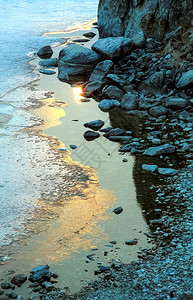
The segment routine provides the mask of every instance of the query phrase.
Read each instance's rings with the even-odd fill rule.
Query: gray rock
[[[117,128],[113,128],[115,129],[112,129],[106,133],[105,132],[104,137],[115,136],[120,136],[124,134],[125,132],[125,130],[123,129]]]
[[[39,72],[47,75],[52,75],[57,73],[53,70],[51,70],[43,68],[39,68],[38,70]]]
[[[135,239],[133,240],[129,240],[125,241],[125,244],[128,245],[137,245],[138,241],[139,240]]]
[[[173,176],[177,174],[177,170],[169,168],[158,168],[158,173],[165,176]]]
[[[118,87],[121,88],[126,84],[126,81],[119,76],[115,74],[108,74],[106,78],[109,83]]]
[[[112,211],[116,214],[118,214],[122,213],[123,209],[121,206],[116,208]]]
[[[11,279],[11,283],[19,287],[27,280],[27,276],[24,274],[18,274],[20,275],[16,275]]]
[[[100,134],[98,132],[90,131],[86,131],[83,136],[84,136],[84,138],[88,141],[93,141],[95,139],[100,137]]]
[[[129,92],[127,93],[123,96],[123,97],[121,101],[121,106],[123,109],[130,110],[134,110],[136,109],[138,104],[138,100],[136,96],[137,95],[135,95],[130,92]]]
[[[57,67],[58,65],[58,59],[56,58],[51,58],[49,59],[41,60],[39,63],[40,66],[47,67]]]
[[[165,115],[169,114],[168,113],[168,110],[164,107],[160,105],[161,106],[156,106],[152,107],[148,110],[149,114],[157,118],[158,117]]]
[[[40,49],[39,50],[37,53],[38,56],[43,59],[47,59],[51,58],[51,57],[53,53],[53,52],[52,48],[48,45],[46,46],[45,46]]]
[[[156,72],[149,77],[145,82],[145,84],[149,86],[149,87],[160,88],[162,87],[166,76],[166,74],[165,70],[161,70],[163,71]]]
[[[190,84],[192,88],[193,80],[193,70],[190,70],[190,71],[183,73],[179,80],[178,81],[176,85],[177,88],[181,88],[188,87]]]
[[[127,53],[132,49],[133,45],[133,43],[131,39],[118,36],[120,37],[114,37],[102,38],[93,44],[92,49],[101,55],[103,58],[112,60],[115,58],[119,58],[123,55]]]
[[[134,42],[134,47],[138,48],[142,48],[145,44],[146,43],[146,39],[144,35],[143,31],[141,31],[139,32],[132,37],[132,41]]]
[[[147,156],[159,156],[165,154],[169,154],[174,153],[176,148],[175,147],[175,146],[168,144],[163,144],[165,145],[161,145],[156,147],[150,147],[149,149],[145,150],[143,154]]]
[[[104,86],[105,86],[105,82],[103,81],[91,81],[93,82],[89,82],[85,85],[84,90],[84,91],[90,95],[97,93],[100,93]]]
[[[113,67],[113,62],[110,60],[105,60],[103,61],[98,63],[94,70],[89,79],[89,81],[103,81],[107,75]]]
[[[188,101],[185,99],[177,97],[170,97],[166,99],[165,104],[166,107],[169,108],[173,110],[177,110],[185,108],[188,104]]]
[[[58,77],[61,81],[65,79],[67,73],[68,76],[72,76],[81,75],[87,73],[91,73],[96,65],[97,65],[101,58],[99,54],[98,54],[94,51],[90,49],[77,44],[73,43],[69,44],[60,51],[58,63],[59,74]]]
[[[105,99],[101,101],[98,106],[103,112],[107,112],[111,110],[111,109],[116,107],[116,108],[120,106],[120,102],[116,100],[113,100]]]
[[[91,130],[97,131],[103,127],[105,123],[103,122],[105,121],[100,120],[96,120],[94,121],[88,122],[83,125],[87,128],[93,129]]]
[[[158,170],[158,166],[156,165],[151,165],[143,164],[142,167],[143,170],[151,172],[156,172]]]
[[[124,92],[122,90],[115,86],[111,85],[111,86],[104,87],[102,91],[102,94],[105,95],[111,99],[115,99],[116,100],[121,101],[124,95]]]
[[[100,268],[99,268],[101,272],[106,272],[110,271],[110,266],[100,266]]]
[[[49,270],[49,266],[47,265],[43,265],[39,266],[35,268],[30,271],[29,281],[33,282],[37,281],[35,282],[40,282],[40,283],[46,280],[47,281],[49,281],[51,277],[50,271]]]

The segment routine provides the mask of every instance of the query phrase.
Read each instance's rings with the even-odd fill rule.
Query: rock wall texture
[[[98,21],[99,33],[101,38],[112,36],[123,36],[132,38],[136,34],[142,31],[147,36],[162,40],[166,34],[176,29],[180,26],[187,28],[193,25],[193,0],[99,0],[98,17]]]

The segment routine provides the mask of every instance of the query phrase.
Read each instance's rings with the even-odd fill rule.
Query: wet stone
[[[7,296],[11,299],[17,299],[17,294],[13,292],[11,293],[6,293],[6,297]]]
[[[49,270],[49,266],[47,265],[42,265],[40,266],[39,266],[35,268],[30,271],[29,281],[33,282],[37,281],[38,282],[42,282],[46,280],[48,280],[49,281],[51,277],[50,271]]]
[[[135,239],[133,240],[129,240],[125,241],[125,244],[128,245],[137,245],[138,241],[139,240]]]
[[[94,121],[88,122],[84,124],[84,126],[91,129],[95,131],[97,131],[103,127],[105,123],[103,122],[105,121],[100,120],[96,120]]]
[[[158,166],[156,165],[151,165],[143,164],[142,167],[143,170],[151,172],[156,172],[158,170]]]
[[[100,134],[98,132],[90,131],[86,131],[83,136],[84,136],[84,138],[88,141],[93,141],[95,139],[100,137]]]
[[[100,270],[101,272],[105,272],[110,271],[110,266],[100,266]]]
[[[70,147],[73,151],[74,150],[78,147],[75,145],[70,145]]]
[[[1,288],[4,289],[11,289],[15,288],[14,285],[11,284],[7,282],[3,282],[5,283],[1,283]]]
[[[116,208],[112,211],[116,214],[121,214],[123,210],[123,208],[121,206]]]
[[[27,276],[24,274],[20,274],[15,276],[11,279],[11,283],[19,287],[27,280]]]

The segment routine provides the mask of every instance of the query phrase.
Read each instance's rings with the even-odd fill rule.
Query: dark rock
[[[99,107],[101,111],[106,112],[110,111],[113,108],[118,107],[120,106],[120,102],[116,100],[113,100],[105,99],[101,101],[98,106]]]
[[[162,225],[163,221],[162,223],[162,220],[158,219],[152,219],[154,220],[150,220],[150,224],[153,225]]]
[[[192,87],[193,83],[193,70],[190,70],[190,71],[183,73],[179,80],[178,81],[176,85],[177,88],[184,88],[190,86]]]
[[[92,49],[101,55],[104,59],[108,59],[112,60],[115,58],[120,58],[122,54],[123,55],[127,53],[132,49],[133,45],[133,43],[131,39],[118,36],[120,37],[110,37],[102,39],[102,38],[93,44]]]
[[[125,241],[125,244],[128,245],[137,245],[138,241],[139,240],[135,239],[133,240],[129,240]]]
[[[41,265],[35,268],[30,271],[29,281],[34,282],[36,281],[37,282],[49,281],[51,277],[50,271],[49,270],[49,266],[47,265]]]
[[[125,162],[128,162],[128,159],[125,158],[121,161]]]
[[[77,43],[85,43],[89,41],[90,41],[90,39],[84,38],[80,38],[78,39],[73,39],[72,42]]]
[[[103,81],[91,81],[93,82],[89,82],[85,85],[84,90],[84,92],[85,90],[87,94],[88,92],[88,95],[97,94],[95,93],[99,94],[105,85],[105,82]]]
[[[100,132],[109,132],[112,128],[112,126],[111,126],[109,127],[108,127],[100,129]]]
[[[39,68],[38,70],[39,72],[47,75],[52,75],[57,73],[53,70],[51,70],[43,68]]]
[[[47,59],[51,58],[51,57],[53,53],[53,52],[52,48],[48,45],[43,47],[37,52],[37,54],[38,56],[43,59]]]
[[[110,266],[100,266],[100,268],[99,268],[101,272],[106,272],[110,271]]]
[[[94,121],[88,122],[83,125],[87,128],[93,129],[91,130],[97,131],[103,127],[105,123],[101,120],[96,120]]]
[[[143,170],[152,172],[156,172],[158,170],[158,166],[156,165],[151,165],[143,164],[142,167]]]
[[[184,108],[188,105],[188,101],[185,99],[177,97],[170,97],[166,99],[165,106],[168,108],[175,110],[183,109]]]
[[[124,95],[124,92],[122,90],[115,86],[106,86],[108,87],[104,87],[102,91],[102,94],[105,95],[111,99],[115,99],[116,100],[121,101]]]
[[[137,48],[141,48],[145,45],[146,41],[146,39],[144,35],[143,31],[141,31],[139,32],[132,37],[132,41],[134,42],[134,47]]]
[[[123,146],[119,149],[119,152],[130,152],[132,148],[132,145],[128,144],[127,144]]]
[[[91,141],[95,139],[100,137],[100,134],[98,132],[90,131],[86,131],[83,136],[84,136],[84,137],[87,141]]]
[[[12,289],[14,286],[11,284],[7,282],[3,282],[2,284],[1,282],[1,288],[4,289]]]
[[[121,214],[123,210],[123,208],[121,206],[116,208],[112,211],[116,214]]]
[[[122,87],[126,84],[126,80],[125,80],[119,76],[115,74],[108,74],[106,78],[108,82],[112,85],[114,85],[118,87],[119,88],[124,88]]]
[[[135,95],[130,92],[129,92],[127,93],[126,93],[123,97],[121,101],[121,107],[124,109],[128,110],[132,110],[136,109],[138,104],[138,100],[136,96],[137,95]]]
[[[160,88],[162,87],[166,76],[166,73],[163,69],[162,71],[156,72],[149,77],[145,82],[145,84],[149,86],[149,87]]]
[[[58,59],[56,58],[49,58],[51,59],[46,59],[39,62],[39,65],[45,67],[57,67],[58,65]]]
[[[88,33],[84,33],[83,36],[85,36],[87,38],[93,38],[96,34],[93,32],[86,32]]]
[[[75,145],[70,145],[70,148],[74,150],[78,147]]]
[[[166,115],[168,114],[168,110],[164,107],[160,105],[161,106],[155,106],[151,108],[148,110],[149,114],[157,118],[161,116]]]
[[[108,138],[110,141],[117,142],[127,142],[131,141],[132,137],[130,136],[112,136],[114,135],[110,136],[112,135],[108,136]]]
[[[6,297],[7,296],[11,299],[17,299],[17,294],[14,292],[10,293],[6,293]]]
[[[104,134],[103,136],[105,137],[116,136],[120,136],[124,134],[125,132],[125,130],[123,129],[117,128],[113,128],[115,129],[112,129]]]
[[[46,291],[48,291],[49,292],[50,290],[51,292],[54,287],[50,282],[46,281],[42,283],[42,287],[46,289]]]
[[[107,75],[113,67],[113,62],[110,60],[105,60],[103,61],[98,63],[94,70],[89,79],[89,81],[103,81]]]
[[[16,275],[11,279],[11,283],[19,287],[27,280],[27,276],[24,274],[18,274],[20,275]]]
[[[169,176],[173,176],[177,174],[177,170],[169,168],[158,168],[158,173],[162,175]]]
[[[163,144],[165,145],[161,145],[156,147],[150,147],[149,149],[145,150],[146,151],[142,154],[149,156],[159,156],[165,154],[169,154],[174,153],[176,148],[175,147],[175,146],[168,144]]]

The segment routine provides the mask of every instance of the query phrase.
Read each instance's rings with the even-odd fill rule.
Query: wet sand
[[[111,142],[102,137],[92,142],[84,141],[83,134],[86,130],[83,124],[89,121],[99,119],[105,121],[105,127],[110,126],[108,115],[98,109],[98,103],[94,100],[84,103],[80,102],[80,97],[76,96],[74,88],[67,84],[59,81],[56,75],[49,76],[41,74],[39,84],[33,88],[49,92],[48,97],[31,106],[30,111],[37,117],[43,120],[41,126],[34,126],[30,129],[30,133],[49,140],[56,162],[60,161],[60,170],[57,177],[61,179],[60,173],[63,164],[67,164],[69,169],[72,168],[71,179],[73,187],[66,192],[64,186],[53,186],[53,192],[48,199],[39,199],[39,216],[37,210],[36,221],[45,218],[45,222],[40,222],[39,227],[35,225],[32,231],[31,237],[21,242],[13,248],[17,252],[9,263],[1,266],[1,276],[11,269],[19,273],[29,273],[30,269],[41,264],[50,264],[52,272],[58,273],[59,277],[58,287],[68,286],[73,293],[79,290],[82,286],[86,285],[86,281],[95,279],[94,272],[97,268],[97,262],[101,262],[107,266],[112,259],[118,259],[124,262],[130,262],[137,259],[137,250],[150,247],[144,234],[148,231],[148,227],[142,215],[142,211],[136,199],[136,191],[133,178],[133,169],[135,158],[128,154],[123,156],[118,153],[119,144]],[[81,29],[66,33],[54,33],[61,37],[78,37],[91,29],[88,28]],[[134,246],[125,246],[125,240],[138,238],[138,244]],[[86,255],[95,253],[96,260],[86,264]],[[27,297],[27,282],[17,292]],[[123,206],[123,213],[116,215],[111,211],[118,206]],[[56,47],[53,57],[57,56],[62,47]],[[89,47],[97,38],[97,36],[85,45]],[[77,150],[71,150],[70,145],[77,145]],[[124,157],[128,158],[128,163],[121,162]],[[117,241],[116,245],[109,244],[109,241]],[[32,64],[35,65],[39,62],[37,58]],[[68,151],[59,151],[63,147]],[[108,253],[104,257],[104,252]],[[52,196],[55,201],[51,200]]]

